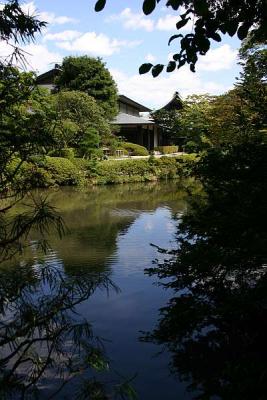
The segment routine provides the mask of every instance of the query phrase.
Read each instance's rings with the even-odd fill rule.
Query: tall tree
[[[59,90],[65,89],[82,91],[95,98],[97,102],[103,109],[105,113],[105,117],[109,120],[112,120],[116,115],[118,111],[117,101],[118,101],[116,85],[110,73],[100,58],[94,58],[86,56],[82,56],[80,57],[67,57],[63,60],[61,73],[56,80],[56,85]]]
[[[55,122],[57,127],[55,134],[56,146],[59,148],[71,146],[80,151],[82,156],[88,155],[97,149],[102,138],[110,135],[110,127],[103,115],[104,114],[103,109],[99,107],[95,99],[85,93],[77,91],[62,91],[57,94],[51,95],[52,105],[55,111],[56,120]]]
[[[191,71],[195,71],[195,66],[197,62],[199,55],[205,55],[210,49],[211,39],[219,43],[222,39],[222,35],[226,34],[233,36],[237,33],[238,38],[242,40],[247,37],[249,30],[255,38],[260,39],[266,38],[267,34],[266,19],[266,0],[222,0],[218,1],[210,0],[167,0],[165,3],[166,7],[170,7],[177,12],[177,22],[176,27],[178,32],[170,37],[168,44],[170,45],[173,40],[179,39],[180,45],[180,50],[173,55],[173,60],[169,61],[166,67],[166,72],[171,72],[187,63],[190,67]],[[141,66],[139,70],[141,74],[151,71],[154,78],[163,71],[165,64],[157,64],[153,66],[150,62]],[[144,14],[148,15],[152,13],[161,0],[142,0]],[[106,0],[98,0],[95,5],[95,10],[100,11],[106,6]],[[190,27],[191,32],[185,35],[180,32],[186,25]]]

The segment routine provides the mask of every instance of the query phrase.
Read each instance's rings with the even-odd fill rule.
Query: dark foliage
[[[196,399],[262,399],[266,398],[267,349],[266,345],[267,323],[267,276],[266,272],[267,250],[267,232],[266,228],[267,212],[267,149],[265,144],[249,144],[221,150],[212,150],[196,167],[196,172],[205,188],[205,194],[191,202],[190,208],[186,215],[182,218],[178,233],[179,249],[171,254],[171,260],[157,266],[147,272],[169,280],[164,286],[173,290],[175,295],[164,308],[160,309],[160,320],[155,330],[142,339],[166,346],[172,354],[171,371],[187,381]]]

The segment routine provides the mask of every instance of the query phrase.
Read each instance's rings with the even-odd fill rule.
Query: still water
[[[152,399],[157,400],[192,399],[185,389],[185,385],[172,376],[169,369],[169,356],[167,352],[158,353],[161,349],[155,345],[139,341],[143,331],[151,331],[157,322],[159,308],[165,305],[171,295],[156,284],[156,277],[150,277],[144,274],[144,269],[152,266],[155,259],[163,257],[152,244],[165,248],[175,248],[175,236],[178,228],[175,216],[180,215],[186,210],[186,192],[175,182],[148,185],[144,184],[97,187],[82,191],[70,188],[50,190],[48,194],[51,202],[61,213],[67,228],[65,236],[60,240],[56,234],[51,234],[48,239],[52,249],[46,256],[46,263],[62,265],[66,274],[76,274],[80,271],[90,273],[96,271],[106,272],[119,291],[111,289],[107,292],[97,289],[92,296],[77,307],[77,311],[92,324],[94,334],[104,339],[106,353],[110,360],[112,369],[127,378],[136,374],[133,384],[140,400]],[[55,398],[71,398],[71,389]]]

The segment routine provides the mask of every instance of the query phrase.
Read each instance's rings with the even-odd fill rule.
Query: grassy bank
[[[151,157],[145,160],[141,159],[135,160],[129,159],[117,161],[116,160],[94,161],[78,158],[48,157],[33,157],[31,162],[25,162],[20,169],[17,179],[17,183],[21,185],[28,185],[32,187],[50,187],[57,186],[113,184],[124,183],[154,181],[165,179],[173,179],[186,176],[191,169],[196,160],[196,156],[185,154],[174,158],[164,157],[158,159]],[[12,172],[20,160],[13,160],[10,166],[10,171]]]

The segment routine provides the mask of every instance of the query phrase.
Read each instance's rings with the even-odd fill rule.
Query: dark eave
[[[124,95],[119,95],[119,101],[125,104],[132,106],[137,109],[141,112],[149,112],[152,110],[147,107],[138,103]]]
[[[54,68],[50,70],[38,76],[37,75],[36,83],[38,84],[47,83],[54,84],[54,82],[55,78],[59,75],[60,71],[60,69],[58,68]]]

